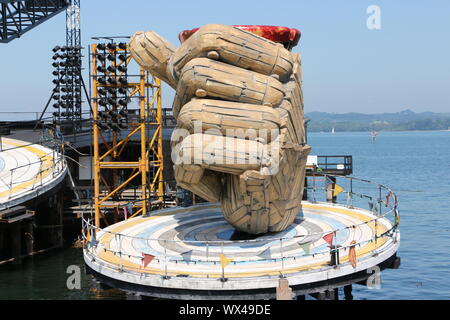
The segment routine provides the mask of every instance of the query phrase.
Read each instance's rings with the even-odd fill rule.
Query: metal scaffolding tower
[[[60,127],[63,134],[76,134],[82,130],[83,115],[82,108],[82,96],[83,88],[88,101],[89,99],[88,94],[82,76],[82,51],[81,40],[80,17],[80,0],[67,0],[68,7],[66,11],[66,44],[52,48],[54,53],[52,66],[55,68],[52,74],[56,77],[53,81],[55,86],[49,99],[36,125],[40,123],[51,101],[55,100],[53,104],[53,124]]]
[[[96,38],[110,43],[92,44],[90,54],[92,87],[93,129],[94,197],[95,226],[100,226],[100,217],[104,217],[104,212],[124,205],[121,194],[124,190],[137,187],[136,199],[128,204],[132,205],[130,216],[147,213],[153,200],[162,200],[163,194],[162,118],[161,89],[160,80],[154,77],[142,68],[138,68],[138,74],[130,74],[130,68],[133,61],[125,42],[116,43],[116,38]],[[128,152],[127,162],[121,157],[132,140],[140,144],[139,152]],[[130,109],[134,102],[138,109]]]
[[[7,43],[19,37],[43,22],[63,11],[70,5],[70,1],[66,0],[29,0],[25,1],[9,0],[0,0],[0,43]]]
[[[66,14],[66,45],[60,48],[65,52],[58,57],[66,59],[62,66],[63,70],[59,75],[60,77],[55,91],[57,98],[57,102],[54,106],[56,110],[53,113],[53,122],[58,125],[62,126],[62,130],[65,134],[70,133],[75,134],[81,131],[82,127],[82,121],[83,117],[82,110],[82,62],[80,18],[80,0],[67,0],[71,4],[67,7]],[[66,90],[60,95],[59,89]]]

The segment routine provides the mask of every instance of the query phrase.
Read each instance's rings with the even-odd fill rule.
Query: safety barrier
[[[4,181],[4,179],[0,179],[0,182],[9,190],[8,201],[19,198],[24,194],[41,188],[45,182],[45,178],[51,173],[53,179],[54,178],[60,175],[67,167],[63,149],[62,137],[58,138],[59,139],[45,137],[43,136],[38,143],[28,143],[23,145],[11,147],[6,149],[2,148],[0,152],[5,152],[23,148],[35,145],[44,146],[48,146],[52,151],[39,156],[39,160],[15,167],[10,170],[10,174],[9,181]],[[39,163],[39,168],[35,174],[28,178],[23,180],[19,177],[18,172],[30,167]],[[14,190],[15,187],[26,182],[32,182],[31,189],[30,187],[24,188],[20,191]],[[0,145],[2,145],[2,141],[0,136]]]
[[[152,261],[156,261],[163,272],[162,277],[180,276],[177,272],[170,270],[170,266],[181,264],[206,265],[222,265],[222,276],[217,278],[224,278],[224,260],[227,255],[227,245],[237,245],[246,243],[261,244],[275,241],[279,242],[277,257],[271,258],[264,258],[258,257],[254,259],[232,261],[225,264],[231,263],[235,265],[240,263],[257,262],[273,263],[279,266],[279,272],[282,276],[285,271],[285,263],[290,260],[308,257],[318,261],[323,261],[326,256],[330,262],[328,266],[332,268],[340,264],[339,259],[339,254],[348,251],[352,248],[362,247],[370,243],[374,243],[372,251],[366,254],[373,256],[377,256],[377,242],[384,238],[388,238],[396,242],[400,219],[397,196],[392,190],[385,186],[368,180],[345,176],[337,176],[323,175],[319,177],[310,177],[305,188],[308,192],[308,200],[312,203],[326,203],[319,198],[323,197],[327,199],[326,192],[334,192],[337,199],[340,193],[346,196],[344,203],[336,203],[337,207],[357,210],[362,209],[373,214],[371,219],[331,231],[312,233],[287,237],[265,237],[261,239],[238,240],[234,241],[216,240],[205,241],[193,240],[181,240],[154,238],[142,238],[95,227],[91,218],[83,217],[82,222],[84,246],[85,253],[98,263],[121,272],[128,272],[146,275],[145,268],[136,268],[124,265],[124,258],[133,259],[144,262],[146,256],[134,256],[122,250],[123,241],[130,240],[158,241],[164,248],[164,254],[152,257]],[[319,252],[309,253],[303,252],[293,255],[284,255],[285,243],[294,239],[300,241],[305,238],[323,238],[333,233],[332,239],[338,239],[338,235],[346,230],[359,227],[364,225],[372,225],[375,231],[370,239],[356,242],[343,246],[336,242],[325,250]],[[194,259],[171,255],[167,253],[167,243],[176,242],[191,245],[201,245],[205,247],[206,255],[204,259]],[[119,257],[119,264],[115,265],[99,257],[97,253],[98,241],[94,240],[97,233],[104,237],[108,233],[113,236],[118,249],[104,248],[99,249]],[[391,226],[381,233],[377,231],[382,223],[381,219],[388,219]],[[368,209],[362,208],[365,202]],[[206,277],[213,278],[209,273]],[[302,242],[303,246],[309,242]],[[322,188],[319,183],[324,183]]]

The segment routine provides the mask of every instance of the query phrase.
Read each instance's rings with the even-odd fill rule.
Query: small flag
[[[88,241],[88,245],[89,247],[93,247],[97,245],[99,243],[96,238],[96,233],[94,229],[89,235],[90,240]]]
[[[133,213],[133,203],[131,202],[129,202],[126,206],[128,214],[131,216]]]
[[[144,268],[156,257],[150,254],[142,253],[143,258],[141,258],[142,260],[143,268]]]
[[[125,205],[123,208],[124,215],[124,219],[127,220],[127,208]]]
[[[333,198],[334,197],[335,197],[344,191],[344,189],[340,186],[338,184],[334,184]]]
[[[182,259],[188,262],[191,261],[191,257],[193,250],[191,250],[181,253],[181,256],[184,258]]]
[[[271,259],[272,257],[272,253],[273,253],[270,247],[268,247],[268,248],[259,253],[258,256],[264,259]]]
[[[397,209],[395,209],[395,225],[399,225],[400,221],[400,218],[399,213]]]
[[[390,200],[390,198],[392,194],[391,190],[386,196],[386,206],[389,206]]]
[[[91,238],[90,227],[87,228],[86,243],[89,243]]]
[[[323,240],[325,240],[329,245],[330,248],[332,246],[333,238],[333,233],[330,233],[328,234],[324,236],[323,235]]]
[[[227,258],[224,254],[220,254],[220,260],[222,268],[225,268],[228,264],[232,262],[234,260],[231,258]]]
[[[303,251],[308,255],[310,254],[311,244],[311,242],[308,242],[304,243],[299,243],[300,246]]]
[[[349,249],[349,260],[353,268],[356,268],[356,256],[355,247],[356,241],[354,240],[352,240],[350,244],[351,244],[350,248]]]

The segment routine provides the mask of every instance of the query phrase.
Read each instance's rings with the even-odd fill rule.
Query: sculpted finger
[[[270,200],[270,224],[269,231],[274,232],[281,231],[288,227],[296,218],[301,207],[301,200],[300,196],[304,187],[304,175],[307,157],[311,148],[307,146],[296,148],[285,148],[282,153],[280,163],[280,167],[277,173],[272,176],[271,184],[269,185],[268,192]]]
[[[240,103],[208,99],[195,99],[184,105],[178,116],[178,126],[187,130],[191,133],[199,133],[211,130],[219,130],[222,135],[228,137],[236,137],[244,139],[256,140],[258,137],[263,143],[272,141],[278,134],[281,123],[280,116],[278,110],[270,107],[257,105]]]
[[[299,150],[292,148],[283,151],[279,169],[275,175],[265,175],[255,170],[247,171],[240,175],[225,175],[225,188],[222,194],[221,202],[224,215],[227,221],[240,231],[256,234],[281,231],[290,225],[296,218],[301,207],[301,200],[299,195],[304,186],[304,177],[303,173],[305,169],[307,156],[311,147],[304,147]]]
[[[306,144],[306,139],[304,129],[304,113],[303,100],[301,86],[301,78],[300,59],[299,55],[295,54],[296,61],[294,65],[294,70],[289,82],[284,85],[285,93],[285,97],[280,106],[277,110],[279,111],[282,129],[286,128],[287,130],[288,140],[301,145]]]
[[[190,101],[194,97],[207,97],[252,104],[265,105],[276,107],[280,104],[284,96],[284,90],[283,86],[279,81],[272,77],[263,75],[252,71],[246,70],[220,62],[211,60],[206,58],[198,58],[191,61],[184,66],[178,85],[173,105],[173,111],[176,118],[183,105]]]
[[[258,171],[251,170],[245,172],[239,176],[235,175],[227,175],[225,178],[225,189],[222,195],[222,207],[225,219],[238,230],[254,234],[264,233],[268,231],[270,223],[268,186],[271,180],[270,176],[261,175]]]
[[[152,31],[145,32],[139,31],[132,36],[129,42],[130,53],[138,64],[174,88],[176,88],[176,82],[172,76],[172,74],[167,72],[169,60],[176,49],[169,42],[156,33]]]
[[[173,69],[174,78],[179,78],[185,65],[192,59],[200,57],[208,57],[212,59],[216,59],[232,65],[257,72],[266,75],[277,75],[282,82],[287,81],[292,71],[293,65],[291,53],[280,44],[275,43],[252,33],[230,26],[211,24],[202,27],[184,42],[176,51],[171,60],[171,65]]]
[[[211,171],[206,170],[199,165],[194,165],[176,164],[174,167],[174,174],[178,185],[183,188],[189,190],[199,196],[208,201],[212,202],[216,202],[220,201],[221,190],[221,186],[220,179],[219,175]]]
[[[174,164],[192,164],[199,165],[203,168],[215,171],[239,175],[248,170],[258,170],[270,164],[271,159],[267,153],[266,146],[262,143],[258,141],[235,138],[223,137],[218,131],[217,135],[213,134],[206,134],[198,133],[192,134],[183,139],[181,142],[174,146],[173,151],[175,154]]]

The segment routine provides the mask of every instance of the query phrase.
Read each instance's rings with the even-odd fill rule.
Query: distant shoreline
[[[383,132],[450,132],[450,129],[445,130],[443,129],[432,129],[428,130],[380,130],[376,132],[379,134]],[[324,131],[316,131],[308,130],[308,133],[324,133],[328,134],[345,133],[370,133],[371,131],[372,130],[362,131],[336,131],[333,133],[334,132]]]

